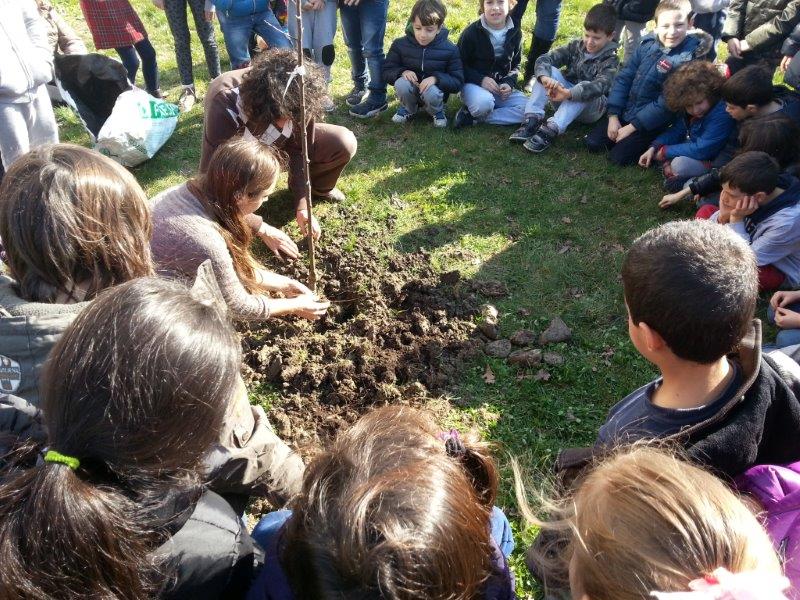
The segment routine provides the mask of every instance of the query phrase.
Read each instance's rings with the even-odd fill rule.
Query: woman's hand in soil
[[[303,235],[303,236],[307,236],[308,232],[308,223],[309,225],[308,213],[306,209],[300,209],[296,211],[296,221],[299,228]],[[317,240],[321,237],[321,228],[316,218],[312,216],[311,223],[311,229],[314,239]]]
[[[658,205],[660,209],[665,209],[678,203],[684,199],[691,195],[691,191],[687,188],[674,193],[664,195]]]
[[[285,232],[264,223],[258,231],[258,237],[270,248],[277,258],[282,259],[284,254],[287,258],[295,259],[300,256],[298,248],[296,244]]]
[[[770,300],[770,304],[774,310],[800,300],[800,290],[796,291],[779,291],[774,294]]]
[[[777,326],[783,329],[795,329],[800,328],[800,313],[784,308],[777,308],[775,311],[775,322]]]
[[[645,168],[649,168],[656,154],[656,150],[654,147],[650,147],[649,149],[640,156],[638,163],[641,167]]]
[[[286,278],[287,280],[284,286],[280,291],[286,296],[292,298],[305,295],[309,295],[313,296],[315,294],[307,286],[296,280],[290,278]]]
[[[295,303],[295,307],[292,313],[298,316],[310,320],[317,320],[325,315],[330,305],[329,301],[321,301],[313,294],[305,294],[289,300],[289,302]]]

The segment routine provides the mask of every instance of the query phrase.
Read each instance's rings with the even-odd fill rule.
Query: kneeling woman
[[[274,150],[253,140],[235,139],[220,146],[212,157],[206,173],[160,194],[152,200],[153,228],[152,249],[153,257],[161,272],[188,278],[192,277],[201,263],[210,258],[216,278],[233,317],[239,319],[264,319],[275,316],[292,314],[315,320],[325,314],[329,304],[318,300],[311,290],[297,281],[263,269],[250,254],[249,245],[255,233],[271,239],[277,243],[292,243],[281,232],[266,225],[260,218],[253,215],[274,189],[280,170],[280,165]],[[269,293],[281,293],[285,298],[272,298]],[[264,235],[264,229],[270,229],[273,236]]]

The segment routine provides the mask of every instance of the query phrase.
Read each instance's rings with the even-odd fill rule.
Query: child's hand
[[[611,140],[616,142],[621,125],[619,120],[617,116],[613,115],[608,117],[607,137]]]
[[[741,41],[737,38],[730,38],[727,43],[728,51],[730,55],[736,58],[741,58]]]
[[[401,76],[408,81],[414,85],[418,85],[418,80],[417,76],[412,70],[406,70],[402,72]]]
[[[656,152],[655,147],[651,147],[640,156],[638,163],[641,167],[645,168],[649,168],[655,156]]]
[[[296,211],[296,222],[304,237],[307,235],[309,222],[307,209],[300,209]],[[321,236],[321,228],[316,218],[312,216],[310,225],[312,234],[315,240],[318,240]]]
[[[432,86],[436,85],[438,79],[434,76],[429,76],[421,81],[418,86],[420,93],[424,93]]]
[[[539,80],[542,85],[549,91],[556,86],[559,85],[556,80],[547,76],[542,76]]]
[[[688,196],[691,193],[688,188],[671,194],[664,195],[658,205],[660,209],[665,209],[678,203]]]
[[[502,99],[506,99],[511,95],[512,89],[510,85],[506,83],[504,83],[498,86],[498,93]]]
[[[784,308],[777,308],[775,311],[775,324],[782,329],[793,329],[800,328],[800,313]]]
[[[494,94],[499,94],[499,87],[497,83],[494,79],[487,76],[488,77],[484,77],[481,83],[481,87]]]
[[[800,300],[800,291],[779,291],[774,294],[770,300],[770,304],[774,310]]]
[[[636,127],[632,124],[628,123],[630,124],[624,126],[618,129],[615,141],[618,143],[636,131]]]
[[[781,61],[779,69],[780,68],[781,73],[786,73],[791,62],[793,58],[793,56],[784,56]]]
[[[259,230],[257,235],[273,252],[277,258],[282,259],[284,254],[287,258],[295,259],[299,257],[299,249],[293,240],[285,233],[279,229],[268,225],[264,223]]]
[[[750,215],[756,211],[760,206],[757,200],[752,196],[747,195],[737,201],[735,207],[732,207],[730,211],[730,220],[733,222],[737,222],[742,221],[745,217]]]
[[[556,102],[563,102],[567,100],[571,99],[571,92],[560,84],[557,84],[556,86],[548,90],[548,96],[551,101]]]

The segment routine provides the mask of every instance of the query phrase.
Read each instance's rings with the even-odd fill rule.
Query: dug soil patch
[[[351,238],[327,237],[317,249],[318,293],[332,302],[330,311],[316,323],[294,318],[240,325],[245,356],[245,376],[251,385],[266,384],[279,393],[280,399],[274,403],[269,416],[281,436],[307,452],[374,406],[389,403],[420,404],[427,396],[443,394],[455,381],[464,361],[482,352],[483,342],[473,336],[481,300],[473,288],[459,281],[458,273],[437,274],[426,252],[399,253],[387,242],[365,235],[354,248]],[[304,282],[308,280],[306,259],[275,265],[275,270]]]

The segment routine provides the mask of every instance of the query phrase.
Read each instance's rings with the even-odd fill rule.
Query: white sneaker
[[[193,87],[187,87],[184,87],[179,98],[178,103],[180,107],[181,111],[185,113],[190,111],[196,103],[197,99],[195,91]]]

